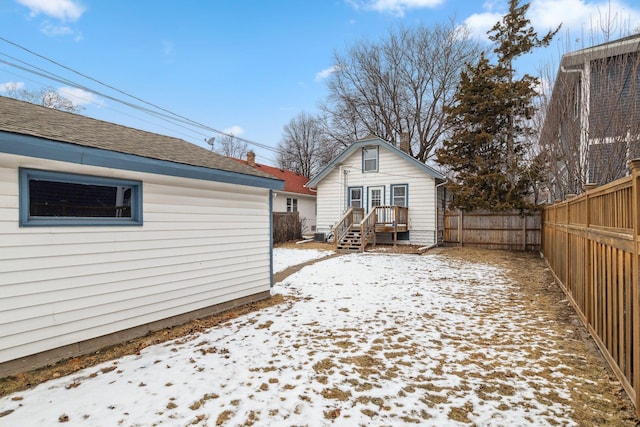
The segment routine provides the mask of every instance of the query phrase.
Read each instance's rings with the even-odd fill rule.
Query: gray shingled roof
[[[56,110],[5,97],[0,96],[0,131],[26,135],[84,146],[184,164],[274,179],[270,175],[180,139],[144,131],[71,113]]]

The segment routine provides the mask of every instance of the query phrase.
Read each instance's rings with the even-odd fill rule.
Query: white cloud
[[[471,36],[477,39],[483,40],[487,39],[487,32],[501,19],[504,14],[496,12],[485,12],[481,13],[473,14],[467,18],[466,18],[464,22],[469,31]]]
[[[615,39],[623,36],[634,30],[640,21],[640,6],[634,1],[632,7],[629,3],[613,0],[599,0],[595,1],[579,0],[534,0],[531,5],[529,16],[534,27],[541,34],[562,24],[562,32],[571,34],[575,38],[588,38],[583,40],[585,47],[605,41],[599,39],[602,35],[602,28],[608,28],[611,33],[610,38]]]
[[[574,38],[579,37],[589,37],[591,40],[584,40],[586,46],[602,42],[595,37],[602,32],[601,28],[609,26],[612,32],[611,36],[612,40],[637,29],[632,26],[637,26],[640,21],[640,6],[632,6],[619,0],[532,0],[527,16],[531,20],[531,24],[540,36],[562,24],[562,32],[572,34]],[[464,21],[472,35],[479,39],[487,40],[486,32],[508,12],[508,2],[504,0],[490,0],[483,4],[483,12],[472,14]]]
[[[224,133],[229,135],[238,136],[242,135],[244,133],[244,129],[237,125],[235,125],[224,129],[223,132]]]
[[[315,81],[318,82],[325,79],[331,75],[339,70],[339,67],[336,65],[334,65],[317,73],[315,77]]]
[[[62,96],[70,100],[76,105],[83,105],[92,104],[101,106],[105,104],[103,100],[93,93],[84,90],[79,88],[69,87],[61,87],[56,91]]]
[[[72,35],[75,31],[68,26],[64,25],[57,25],[53,24],[48,21],[41,22],[40,28],[41,32],[46,35],[50,37]]]
[[[165,56],[171,56],[174,52],[175,47],[175,43],[172,42],[168,40],[163,40],[162,43],[162,51]]]
[[[0,93],[3,93],[8,92],[14,90],[20,90],[24,89],[25,85],[23,82],[7,82],[3,83],[0,83]]]
[[[81,17],[85,10],[86,9],[75,0],[17,0],[18,3],[30,9],[31,16],[35,16],[42,14],[64,21],[76,21]]]
[[[357,9],[370,10],[385,13],[391,13],[401,17],[407,9],[430,8],[441,5],[445,0],[347,0],[347,2]]]

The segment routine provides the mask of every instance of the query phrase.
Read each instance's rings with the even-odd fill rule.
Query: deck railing
[[[408,224],[408,208],[399,206],[386,205],[388,206],[378,206],[375,208],[376,218],[376,223],[382,225],[395,226]]]
[[[361,246],[363,251],[370,239],[375,239],[375,231],[376,219],[377,215],[376,213],[377,209],[372,209],[369,213],[361,222],[360,224]]]
[[[356,208],[350,207],[345,213],[336,224],[333,228],[334,244],[337,248],[338,243],[342,240],[351,229],[356,220],[360,222],[364,214],[364,209],[360,208]]]
[[[363,208],[350,208],[340,219],[333,228],[334,243],[337,247],[339,243],[353,227],[358,226],[360,227],[361,244],[363,249],[371,239],[375,240],[375,231],[393,232],[398,231],[406,231],[408,227],[408,208],[397,206],[376,206],[365,216],[365,212]]]
[[[581,195],[547,207],[543,213],[542,252],[568,298],[636,407],[636,413],[640,415],[640,306],[639,284],[640,228],[640,160],[635,160],[629,163],[633,175],[585,192]]]

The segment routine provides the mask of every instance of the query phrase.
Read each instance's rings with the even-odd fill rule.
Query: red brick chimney
[[[247,154],[247,164],[252,167],[254,167],[256,166],[255,161],[255,153],[252,151],[248,151]]]
[[[400,135],[400,150],[407,154],[411,155],[410,150],[411,152],[410,143],[410,136],[408,132],[402,132]]]

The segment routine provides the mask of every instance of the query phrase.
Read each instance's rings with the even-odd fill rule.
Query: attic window
[[[373,146],[371,147],[364,147],[362,150],[362,156],[363,172],[378,172],[378,146]]]
[[[134,181],[29,169],[20,169],[20,226],[49,226],[142,225],[142,182]]]

